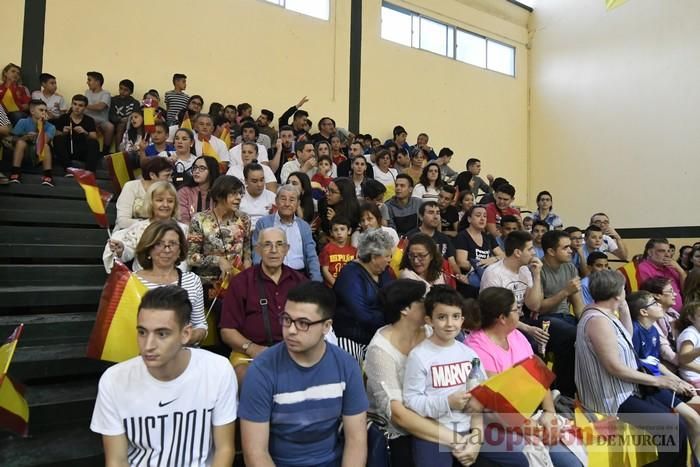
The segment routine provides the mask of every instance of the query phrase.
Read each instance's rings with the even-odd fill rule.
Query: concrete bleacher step
[[[46,228],[39,228],[35,226],[24,226],[0,225],[0,260],[11,258],[49,258],[55,261],[62,259],[91,259],[96,263],[101,263],[101,256],[108,237],[105,229],[101,229],[96,226],[92,228],[62,228],[58,227]]]
[[[85,195],[83,190],[74,178],[68,178],[61,176],[54,176],[54,188],[41,185],[41,175],[28,174],[24,174],[22,180],[22,184],[9,184],[0,186],[0,194],[7,194],[25,196],[48,196],[62,198],[84,199]],[[108,180],[97,179],[97,185],[102,189],[108,192],[113,192],[112,183]]]
[[[5,287],[13,285],[30,286],[53,285],[71,285],[78,284],[86,286],[100,286],[104,284],[106,278],[106,274],[103,266],[98,264],[80,264],[76,265],[56,264],[0,264],[0,287]]]
[[[95,312],[81,312],[77,313],[47,313],[24,315],[16,315],[0,316],[0,339],[10,335],[19,324],[24,324],[24,329],[18,344],[17,352],[23,352],[22,348],[65,343],[80,343],[85,344],[88,340],[95,321]]]
[[[28,403],[30,412],[30,434],[36,434],[61,427],[67,427],[73,425],[88,426],[90,421],[97,393],[98,380],[96,377],[78,378],[72,381],[55,383],[38,384],[26,387],[25,396]],[[55,416],[58,412],[61,416]]]
[[[91,226],[96,224],[95,218],[84,199],[69,199],[34,197],[22,196],[5,193],[0,203],[0,221],[6,224],[37,224],[45,226],[50,225],[82,225]],[[116,207],[111,202],[107,207],[107,215],[112,225],[116,217]]]
[[[98,467],[104,465],[102,444],[100,436],[90,432],[88,424],[69,428],[60,427],[54,430],[38,433],[27,438],[20,438],[9,435],[0,437],[0,464],[4,467]]]
[[[0,287],[0,315],[3,308],[32,307],[59,305],[82,304],[98,304],[103,285],[44,285],[16,286]]]
[[[17,381],[29,384],[33,380],[48,378],[65,377],[67,381],[74,376],[99,374],[111,365],[110,363],[86,358],[87,341],[82,342],[63,343],[44,345],[18,347],[12,360],[9,372],[10,376]]]

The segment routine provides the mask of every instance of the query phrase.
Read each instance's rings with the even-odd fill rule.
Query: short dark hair
[[[403,179],[408,181],[409,185],[412,187],[414,186],[414,182],[412,177],[407,174],[403,173],[401,173],[397,175],[395,179],[398,181],[399,179]]]
[[[513,292],[509,289],[501,287],[488,287],[479,293],[478,300],[470,300],[468,303],[467,321],[474,323],[469,327],[486,329],[492,326],[498,318],[502,315],[508,316],[516,300]]]
[[[179,73],[175,73],[174,75],[173,73],[172,80],[173,83],[174,85],[177,80],[186,79],[187,79],[187,76],[184,74]]]
[[[386,193],[386,186],[380,182],[374,179],[368,179],[361,185],[362,194],[365,199],[374,199],[383,194]]]
[[[575,232],[581,232],[583,231],[579,228],[575,226],[569,226],[562,230],[565,232],[569,234],[571,234]]]
[[[43,100],[39,99],[31,99],[29,102],[29,108],[31,109],[37,106],[42,105],[46,106],[46,104]]]
[[[256,171],[260,171],[264,173],[264,170],[261,164],[254,162],[252,162],[244,166],[243,171],[244,179],[248,180],[247,179],[248,175],[252,172]]]
[[[319,157],[317,163],[318,161],[318,164],[323,161],[327,161],[332,167],[333,162],[330,156],[326,155]]]
[[[561,230],[550,230],[543,235],[541,242],[542,248],[545,253],[546,254],[549,249],[554,249],[555,251],[559,244],[561,238],[569,238],[569,234]]]
[[[516,190],[515,189],[511,184],[507,183],[504,183],[494,188],[494,191],[506,194],[513,198],[515,197]]]
[[[519,223],[519,219],[516,216],[512,215],[503,215],[500,220],[499,225],[503,226],[507,223],[511,223],[516,222],[514,223]],[[472,192],[467,192],[470,193]]]
[[[340,215],[335,215],[330,222],[331,231],[334,225],[343,225],[347,227],[348,229],[352,229],[352,225],[350,221],[345,217]]]
[[[441,148],[438,154],[438,158],[441,157],[446,156],[450,157],[455,153],[448,147],[444,147],[442,148]]]
[[[187,292],[181,287],[174,285],[167,285],[150,290],[144,295],[138,308],[138,312],[144,309],[171,311],[175,313],[176,320],[182,328],[190,324],[192,309],[192,305]]]
[[[379,299],[386,323],[391,324],[398,322],[402,316],[401,311],[407,308],[414,302],[421,301],[426,291],[427,286],[425,282],[408,279],[398,279],[393,281],[379,291]]]
[[[143,232],[135,250],[137,261],[144,269],[153,269],[153,262],[151,256],[151,251],[167,232],[174,231],[178,235],[179,245],[179,253],[176,264],[178,264],[186,259],[187,253],[187,240],[185,234],[179,226],[177,221],[170,219],[165,220],[157,220],[151,223]]]
[[[466,165],[467,169],[473,165],[481,162],[479,159],[475,158],[469,158],[467,161]]]
[[[241,114],[245,111],[253,109],[252,108],[252,106],[248,103],[242,103],[237,106],[237,111],[240,115]]]
[[[453,195],[457,192],[456,188],[450,185],[444,184],[440,187],[441,191],[444,191]]]
[[[532,235],[526,231],[516,230],[507,235],[505,239],[505,252],[506,256],[512,256],[515,250],[524,250],[525,246],[528,241],[532,241]]]
[[[289,291],[286,300],[298,303],[314,304],[318,306],[318,311],[322,319],[332,319],[334,314],[336,303],[335,293],[330,289],[326,287],[323,283],[315,281],[310,281],[298,285]]]
[[[608,259],[607,255],[605,253],[597,251],[590,252],[586,260],[586,264],[591,267],[595,262],[596,261],[602,259]]]
[[[267,109],[262,109],[261,112],[262,115],[265,115],[271,122],[274,118],[274,113],[271,111]]]
[[[74,101],[83,102],[87,107],[88,103],[88,100],[86,96],[81,94],[77,94],[72,97],[72,101]]]
[[[210,197],[216,202],[225,201],[229,194],[236,193],[241,193],[244,187],[243,183],[236,177],[228,175],[223,175],[215,180],[210,190]]]
[[[294,130],[292,126],[288,125],[282,125],[279,130],[279,134],[280,133],[284,131],[287,131],[294,132]]]
[[[241,125],[240,131],[242,135],[244,129],[253,129],[256,137],[258,136],[259,132],[259,131],[256,125],[252,122],[246,122]]]
[[[652,238],[646,242],[643,255],[646,258],[648,255],[648,250],[652,249],[653,248],[658,244],[669,244],[669,241],[665,238]]]
[[[540,226],[545,227],[545,228],[548,232],[550,229],[551,231],[550,226],[546,221],[542,220],[535,220],[532,225],[533,231],[535,226]]]
[[[99,72],[94,71],[90,71],[85,74],[89,77],[99,82],[101,87],[104,83],[104,79],[103,75]]]
[[[56,77],[54,75],[47,73],[41,73],[39,76],[39,80],[41,84],[44,84],[50,80],[54,79],[55,81]]]
[[[132,80],[128,79],[124,79],[119,82],[119,86],[123,86],[130,90],[130,94],[134,92],[134,84]]]
[[[293,118],[294,120],[301,117],[305,117],[308,118],[308,114],[309,115],[307,111],[299,109],[300,110],[295,111],[293,115]]]
[[[308,140],[304,140],[306,141],[301,141],[296,143],[295,146],[295,152],[303,152],[303,151],[307,145],[310,145],[315,148],[312,142]]]
[[[359,213],[358,218],[361,218],[363,213],[367,212],[371,213],[377,220],[380,226],[382,222],[382,216],[381,212],[378,207],[374,202],[364,201],[359,206]]]
[[[539,192],[536,197],[536,202],[539,202],[541,197],[544,196],[549,196],[553,201],[553,197],[549,191],[544,190],[544,191]]]
[[[401,134],[404,133],[408,134],[407,133],[407,132],[403,126],[399,125],[398,125],[393,128],[393,137],[395,138]]]
[[[640,290],[630,294],[626,296],[626,299],[632,319],[637,320],[639,319],[641,309],[646,308],[654,298],[650,292],[644,290]]]
[[[585,237],[587,238],[591,232],[603,232],[602,228],[596,225],[592,224],[587,227],[584,233]]]
[[[429,200],[424,202],[419,206],[418,213],[421,218],[424,214],[427,207],[433,207],[439,209],[439,206],[437,202],[433,200]]]
[[[157,174],[165,170],[172,169],[172,165],[169,159],[164,157],[150,157],[142,166],[142,175],[144,180],[151,180],[150,176],[151,172]]]
[[[654,276],[644,281],[640,286],[640,290],[644,290],[649,292],[653,294],[662,294],[664,289],[668,284],[672,284],[672,280],[670,278],[661,276]]]
[[[467,308],[465,300],[459,292],[452,288],[446,285],[434,285],[425,297],[425,305],[426,315],[431,317],[437,305],[442,304],[448,306],[455,306],[460,308],[463,316],[466,314]]]

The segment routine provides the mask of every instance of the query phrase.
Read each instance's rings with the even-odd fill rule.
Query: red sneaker
[[[53,178],[52,176],[43,176],[42,179],[42,185],[45,185],[50,187],[54,187],[54,183]]]

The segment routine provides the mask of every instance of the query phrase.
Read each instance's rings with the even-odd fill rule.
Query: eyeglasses
[[[279,324],[285,328],[290,328],[293,323],[298,331],[307,332],[310,326],[325,322],[329,318],[322,319],[315,321],[310,321],[304,318],[300,318],[295,320],[288,315],[284,314],[279,317]]]
[[[642,308],[646,309],[655,305],[659,303],[655,300],[652,300],[651,302],[643,306]]]
[[[416,261],[421,262],[423,261],[430,256],[429,252],[424,254],[409,254],[408,256],[411,261]]]
[[[208,170],[208,167],[206,166],[193,165],[191,170],[193,173],[196,172],[203,172]]]
[[[275,250],[280,250],[285,248],[288,246],[287,243],[281,241],[275,242],[266,241],[261,244],[261,246],[262,250],[267,252]]]
[[[166,242],[160,241],[156,243],[155,242],[154,248],[156,249],[163,250],[167,248],[168,249],[173,250],[179,248],[180,246],[178,242]]]
[[[677,295],[677,292],[674,290],[666,290],[661,292],[663,293],[661,294],[666,295]]]

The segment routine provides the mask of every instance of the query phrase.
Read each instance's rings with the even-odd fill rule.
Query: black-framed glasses
[[[643,306],[642,308],[646,309],[655,305],[659,303],[655,300],[652,300],[651,302]]]
[[[293,323],[298,331],[307,332],[310,326],[325,322],[329,318],[322,319],[315,321],[310,321],[304,318],[292,319],[288,314],[284,314],[279,317],[279,321],[280,325],[286,328],[290,328]]]

